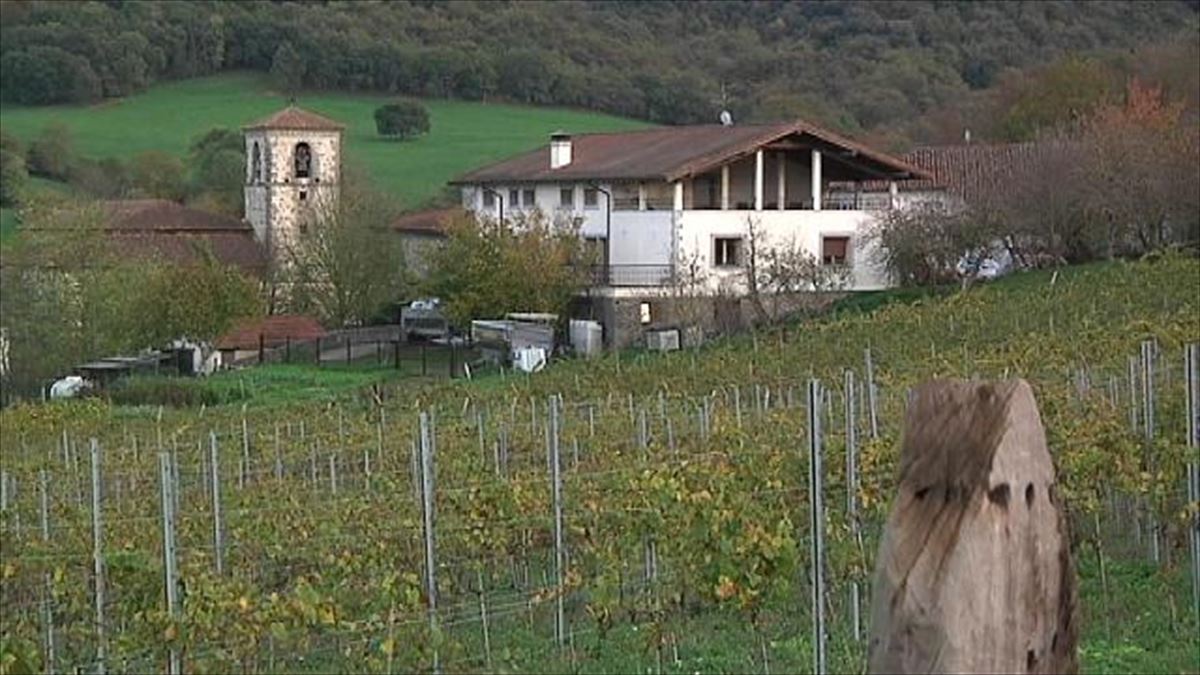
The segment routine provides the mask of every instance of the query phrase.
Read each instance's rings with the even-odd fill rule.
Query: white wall
[[[506,220],[516,214],[531,210],[524,205],[524,190],[534,188],[536,207],[552,218],[560,214],[568,214],[582,219],[582,235],[590,237],[603,237],[606,229],[606,212],[608,201],[602,192],[598,193],[596,207],[584,208],[584,190],[588,187],[588,183],[568,182],[551,182],[553,183],[497,184],[488,187],[503,196],[504,215]],[[500,200],[495,198],[491,210],[483,207],[483,187],[471,184],[461,188],[463,208],[497,219],[500,214]],[[574,190],[574,210],[568,211],[560,208],[560,189],[571,186]],[[514,209],[509,199],[511,189],[521,190],[522,203]],[[601,188],[611,191],[611,185],[600,184]]]
[[[612,222],[612,234],[611,265],[670,265],[674,259],[674,242],[673,238],[675,215],[672,211],[618,211],[613,213]]]
[[[737,285],[743,272],[738,269],[712,267],[713,239],[717,237],[748,237],[747,217],[752,215],[758,221],[763,238],[762,246],[783,246],[794,242],[816,256],[820,256],[822,236],[849,236],[852,274],[848,290],[877,290],[890,286],[886,273],[873,260],[874,253],[862,236],[862,230],[874,216],[867,211],[688,210],[680,212],[666,211],[612,211],[611,225],[612,241],[610,264],[615,265],[658,265],[697,258],[711,275],[713,290],[723,283]],[[596,208],[583,209],[585,183],[575,183],[575,217],[581,218],[581,235],[588,237],[604,237],[606,230],[605,212],[607,201],[603,193],[598,194]],[[790,201],[809,198],[808,166],[789,162],[787,178]],[[534,186],[538,207],[550,216],[559,213],[559,189],[567,183],[545,183]],[[748,162],[741,162],[731,176],[731,183],[736,179],[753,194],[753,158]],[[482,213],[482,190],[476,186],[465,186],[462,190],[464,207]],[[508,192],[513,186],[524,191],[528,185],[496,185],[491,188],[504,195],[506,219],[514,213],[508,202]],[[489,215],[496,218],[499,209],[496,203]]]
[[[749,237],[748,217],[753,217],[761,234],[759,247],[796,245],[819,257],[822,236],[849,236],[852,277],[847,290],[877,290],[890,286],[886,273],[873,259],[874,252],[862,236],[865,226],[874,218],[870,213],[861,211],[683,211],[679,226],[679,245],[682,258],[688,261],[694,257],[702,263],[711,275],[713,290],[722,284],[740,290],[743,270],[713,267],[713,240],[718,237]]]

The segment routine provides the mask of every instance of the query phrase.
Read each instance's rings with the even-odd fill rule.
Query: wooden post
[[[265,357],[265,339],[264,334],[260,332],[259,338],[258,351],[258,362],[260,365],[264,363]]]
[[[1055,485],[1055,474],[1033,392],[1026,381],[982,382],[937,379],[914,388],[906,416],[898,489],[880,546],[874,588],[868,668],[872,673],[986,672],[1077,673],[1076,583],[1066,519]]]

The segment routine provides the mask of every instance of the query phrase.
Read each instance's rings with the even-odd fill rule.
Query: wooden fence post
[[[874,588],[868,668],[871,673],[986,672],[1077,673],[1076,583],[1065,514],[1056,491],[1054,470],[1033,391],[1026,381],[980,382],[935,379],[914,389],[906,415],[897,494],[880,545]]]

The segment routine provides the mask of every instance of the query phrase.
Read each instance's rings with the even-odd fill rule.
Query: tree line
[[[869,234],[880,246],[880,259],[902,285],[928,285],[949,282],[972,272],[969,262],[1007,256],[1017,267],[1036,267],[1147,255],[1170,247],[1200,252],[1200,127],[1184,117],[1185,104],[1167,99],[1162,88],[1131,80],[1120,100],[1102,104],[1071,121],[1041,131],[1018,165],[1000,173],[961,203],[933,201],[887,212]]]
[[[767,2],[763,3],[623,2],[496,3],[492,2],[300,3],[58,2],[15,0],[0,5],[0,69],[3,99],[28,104],[84,102],[131,94],[159,81],[240,68],[271,73],[280,88],[365,90],[421,96],[576,106],[665,123],[713,122],[724,107],[739,121],[803,116],[853,132],[902,127],[904,136],[924,141],[948,107],[979,91],[1012,82],[1011,72],[1050,62],[1069,53],[1106,50],[1110,60],[1176,33],[1194,40],[1198,24],[1196,3],[981,2],[955,3]]]
[[[77,195],[101,199],[153,198],[187,203],[192,206],[237,217],[243,213],[242,193],[245,150],[241,133],[237,130],[214,128],[194,139],[185,158],[155,150],[143,152],[126,160],[114,157],[95,159],[85,157],[77,151],[71,130],[63,124],[50,123],[27,144],[0,129],[0,207],[19,207],[34,198],[29,187],[29,176],[35,176],[66,184]]]

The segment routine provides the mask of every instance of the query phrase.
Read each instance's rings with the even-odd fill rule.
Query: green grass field
[[[380,95],[315,92],[298,95],[297,104],[345,123],[345,161],[370,173],[379,187],[399,196],[405,209],[417,208],[438,194],[447,180],[467,170],[543,144],[553,130],[562,129],[574,132],[609,131],[643,127],[646,123],[583,111],[444,100],[425,100],[431,116],[431,133],[408,143],[383,139],[376,134],[373,113],[378,106],[394,98]],[[6,131],[28,142],[47,124],[60,121],[73,131],[77,149],[91,158],[128,157],[151,149],[183,156],[193,138],[213,127],[239,128],[286,105],[288,96],[273,90],[263,76],[242,73],[165,83],[138,95],[92,106],[0,107],[0,121]]]

